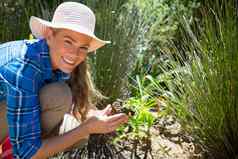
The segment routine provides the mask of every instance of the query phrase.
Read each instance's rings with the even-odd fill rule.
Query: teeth
[[[64,57],[63,56],[63,60],[68,63],[70,64],[74,64],[75,62],[72,60],[68,59]]]

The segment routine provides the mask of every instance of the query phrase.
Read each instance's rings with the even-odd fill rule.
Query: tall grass
[[[0,1],[0,43],[13,40],[17,40],[21,39],[28,38],[30,33],[29,22],[30,16],[34,15],[43,18],[47,20],[50,20],[53,14],[53,12],[56,7],[63,0],[50,0],[52,1],[44,0],[41,1],[37,0],[7,0],[5,1]]]
[[[205,158],[214,159],[233,159],[238,158],[238,128],[237,124],[238,120],[238,55],[238,29],[236,1],[232,0],[215,0],[212,4],[208,3],[202,7],[200,13],[202,18],[194,24],[190,24],[190,21],[184,19],[182,23],[180,45],[171,43],[170,49],[163,50],[166,56],[167,62],[162,63],[159,67],[162,71],[157,77],[145,76],[150,82],[147,86],[155,96],[161,96],[165,98],[168,106],[167,109],[173,113],[179,120],[185,130],[193,136],[195,142],[200,143],[207,152]]]
[[[141,44],[140,51],[137,55],[137,60],[132,72],[130,76],[132,79],[139,75],[141,78],[146,75],[149,74],[154,77],[162,73],[162,71],[159,66],[168,62],[167,54],[164,50],[168,48],[171,40],[176,40],[180,43],[180,39],[177,34],[180,23],[180,17],[177,15],[185,15],[189,19],[193,19],[193,15],[195,10],[200,6],[198,0],[186,1],[188,0],[146,0],[148,1],[140,0],[131,0],[131,3],[135,3],[139,9],[139,10],[142,15],[147,30],[145,35],[140,43]],[[136,90],[132,87],[130,87],[131,95],[135,95]],[[137,84],[131,80],[130,80],[130,84]]]
[[[135,60],[135,56],[138,52],[138,41],[141,37],[145,31],[143,28],[143,19],[141,19],[138,13],[138,9],[132,5],[128,5],[128,1],[122,0],[112,0],[99,1],[90,0],[85,3],[89,6],[94,9],[97,18],[96,33],[99,37],[103,39],[110,40],[112,43],[98,50],[96,56],[92,57],[92,63],[94,75],[95,82],[97,87],[102,91],[104,95],[108,96],[110,100],[114,100],[122,97],[126,95],[127,93],[126,87],[127,77]]]
[[[157,88],[169,92],[168,103],[171,109],[178,118],[186,130],[191,133],[195,140],[202,144],[204,148],[208,151],[208,158],[221,159],[225,159],[238,158],[238,108],[237,110],[238,102],[238,43],[237,39],[238,35],[237,11],[234,0],[215,0],[213,5],[204,6],[201,11],[202,19],[192,27],[187,20],[184,21],[183,26],[181,42],[182,46],[178,47],[174,47],[170,50],[173,55],[170,59],[175,65],[171,64],[170,66],[174,71],[167,82],[165,80],[166,89],[157,83]],[[186,54],[187,60],[180,56]],[[164,72],[169,69],[164,68]],[[179,71],[175,70],[180,67]]]

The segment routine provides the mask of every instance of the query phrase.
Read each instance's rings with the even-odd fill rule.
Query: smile
[[[63,61],[68,64],[70,65],[74,65],[76,62],[75,61],[65,57],[62,57]]]

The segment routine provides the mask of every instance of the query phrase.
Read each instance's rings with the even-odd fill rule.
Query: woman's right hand
[[[84,121],[87,128],[89,134],[98,134],[109,133],[113,131],[117,128],[122,124],[127,122],[128,120],[128,116],[126,114],[122,113],[118,114],[112,115],[109,116],[105,115],[97,115],[99,114],[92,115],[85,121]]]

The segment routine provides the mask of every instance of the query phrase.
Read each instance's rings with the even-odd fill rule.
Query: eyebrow
[[[69,39],[76,43],[76,40],[71,37],[67,35],[64,36],[64,37]]]
[[[69,39],[73,41],[75,43],[77,43],[77,41],[71,37],[67,35],[64,36],[64,37]],[[85,46],[89,47],[89,44],[85,44],[80,47]]]

